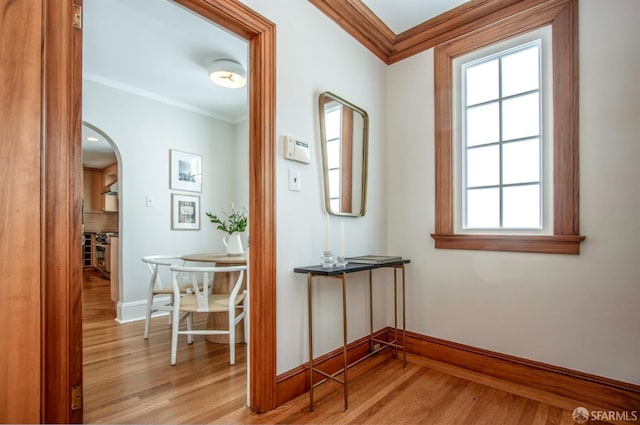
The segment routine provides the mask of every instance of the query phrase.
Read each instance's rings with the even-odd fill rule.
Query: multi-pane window
[[[537,40],[461,64],[462,130],[462,229],[539,229],[543,227],[542,201],[543,197],[543,159],[541,59],[541,41]]]
[[[434,239],[436,248],[550,253],[557,254],[580,254],[580,244],[585,238],[579,231],[578,1],[557,2],[555,10],[522,5],[495,25],[491,24],[434,47],[435,201]],[[505,76],[514,64],[511,60],[523,57],[516,53],[526,50],[525,44],[541,38],[538,60],[539,87],[526,86],[530,69],[514,73],[524,79],[508,80]],[[492,77],[479,79],[482,83],[469,101],[462,94],[461,64],[479,65],[502,56],[501,60],[474,71],[485,71]],[[479,123],[487,123],[468,147],[462,121],[468,119],[467,110],[476,106]],[[494,165],[467,185],[467,173],[474,174],[475,168],[467,171],[467,153],[475,149],[468,159],[477,164]],[[487,116],[498,117],[498,124],[490,123],[482,116],[483,111]],[[468,201],[478,207],[479,213],[467,206]],[[478,202],[472,196],[490,194]],[[498,79],[490,75],[491,67],[498,72]],[[536,123],[531,117],[538,117],[538,133],[534,134]],[[538,98],[537,114],[534,100]]]
[[[325,115],[327,158],[329,186],[330,190],[329,196],[330,206],[332,211],[340,211],[341,187],[341,150],[342,108],[337,103],[336,106],[326,110]]]

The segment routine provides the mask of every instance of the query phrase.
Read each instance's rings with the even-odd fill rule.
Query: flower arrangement
[[[246,230],[247,222],[247,211],[244,206],[240,212],[236,209],[233,203],[231,203],[231,214],[227,214],[223,208],[222,212],[223,216],[222,218],[210,212],[206,212],[207,215],[212,223],[218,224],[217,229],[224,231],[230,235],[236,232],[243,232]]]

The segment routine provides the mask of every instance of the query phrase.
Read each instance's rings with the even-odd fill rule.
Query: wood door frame
[[[73,3],[82,6],[82,0],[42,0],[44,5],[44,63],[43,70],[44,98],[42,103],[44,124],[42,174],[43,187],[41,217],[43,228],[42,257],[42,336],[41,355],[42,363],[41,420],[45,423],[82,423],[82,410],[71,411],[72,396],[70,387],[82,384],[81,253],[81,174],[82,32],[72,27]],[[179,4],[247,40],[249,44],[250,66],[249,72],[250,204],[251,251],[257,254],[250,256],[249,269],[252,281],[250,303],[251,342],[249,346],[250,408],[259,413],[276,407],[276,325],[275,164],[275,25],[237,0],[173,0]]]
[[[43,98],[42,75],[42,47],[44,10],[40,2],[4,2],[0,7],[0,91],[0,157],[3,161],[0,173],[3,189],[0,195],[0,282],[2,293],[0,300],[0,319],[4,325],[0,331],[0,350],[2,357],[0,364],[0,423],[36,423],[40,420],[42,371],[39,366],[41,361],[42,309],[41,284],[42,280],[40,264],[42,245],[41,219],[43,207],[41,203],[42,127],[41,103]]]

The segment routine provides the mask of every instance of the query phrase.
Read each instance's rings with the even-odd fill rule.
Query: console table
[[[403,259],[396,262],[377,264],[368,264],[350,263],[343,267],[324,268],[320,265],[293,268],[295,273],[307,274],[308,294],[308,323],[309,353],[309,379],[310,411],[314,410],[313,388],[329,380],[335,381],[343,385],[344,391],[344,409],[348,411],[348,383],[347,370],[370,356],[387,347],[392,347],[395,353],[401,348],[403,355],[403,365],[406,369],[406,325],[405,302],[405,265],[411,262],[407,259]],[[339,279],[342,283],[343,340],[343,369],[331,374],[326,373],[313,367],[313,331],[312,308],[312,281],[317,277]],[[370,341],[370,354],[350,364],[347,359],[347,322],[346,280],[347,274],[364,271],[369,271]],[[394,278],[394,318],[395,338],[390,341],[384,341],[373,337],[373,309],[372,292],[373,270],[380,268],[393,268]],[[398,271],[401,271],[402,293],[402,345],[398,340],[398,320],[397,295]],[[313,379],[313,372],[315,372],[325,377],[314,385]],[[379,343],[381,348],[374,350],[374,343]],[[341,373],[343,379],[337,378]]]

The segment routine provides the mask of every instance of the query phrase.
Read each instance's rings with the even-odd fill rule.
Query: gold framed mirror
[[[319,111],[323,165],[325,200],[325,208],[329,214],[347,216],[365,216],[366,207],[368,141],[368,114],[362,109],[330,92],[324,92],[319,95]]]

